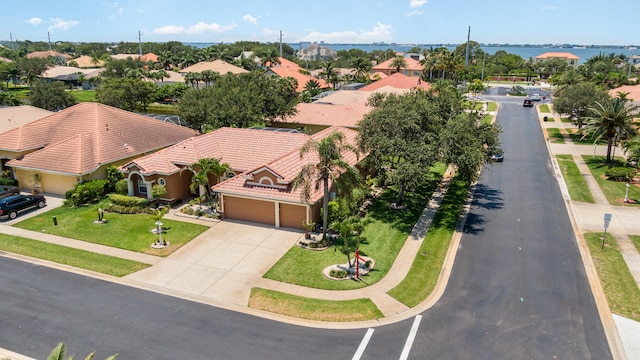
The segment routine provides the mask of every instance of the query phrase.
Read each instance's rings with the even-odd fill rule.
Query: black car
[[[7,218],[12,220],[16,218],[18,214],[33,208],[43,208],[46,204],[46,200],[44,196],[40,195],[15,195],[0,199],[0,218]]]
[[[17,186],[0,185],[0,198],[1,198],[14,195],[18,195],[20,194],[20,190]]]
[[[534,105],[532,100],[530,99],[525,99],[523,103],[523,107],[533,107]]]

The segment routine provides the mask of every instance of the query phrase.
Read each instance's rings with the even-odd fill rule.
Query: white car
[[[532,100],[535,101],[540,101],[541,99],[541,98],[540,94],[533,94],[531,97]]]

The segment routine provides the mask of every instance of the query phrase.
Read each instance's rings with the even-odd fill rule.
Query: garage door
[[[275,204],[272,202],[250,199],[241,198],[230,196],[224,196],[224,217],[230,219],[240,220],[260,223],[275,226]]]

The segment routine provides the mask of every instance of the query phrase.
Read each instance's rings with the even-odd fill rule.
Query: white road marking
[[[353,360],[359,360],[362,356],[371,338],[374,331],[374,329],[370,328],[369,328],[366,333],[361,342],[357,350],[352,359]]]
[[[419,325],[421,321],[422,317],[421,315],[417,315],[415,319],[406,342],[400,357],[400,360],[406,360],[408,357],[412,346],[416,336]]]

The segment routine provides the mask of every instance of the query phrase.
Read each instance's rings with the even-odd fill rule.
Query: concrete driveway
[[[127,279],[188,294],[201,296],[224,303],[246,306],[248,302],[251,288],[256,285],[264,273],[276,263],[303,235],[301,231],[277,229],[269,227],[230,221],[226,220],[215,224],[208,230],[171,255],[154,266],[127,276]]]
[[[36,208],[20,213],[16,219],[12,220],[4,219],[6,220],[0,220],[0,225],[12,225],[16,223],[35,216],[63,205],[65,199],[63,197],[49,194],[44,194],[46,201],[46,206],[41,209]],[[30,195],[30,192],[24,191],[20,193],[23,195]]]

